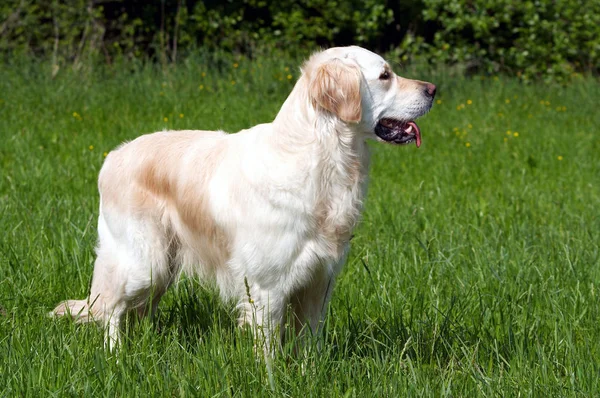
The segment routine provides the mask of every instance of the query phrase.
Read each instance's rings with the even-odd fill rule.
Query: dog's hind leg
[[[145,315],[148,306],[155,310],[162,295],[168,287],[173,277],[169,262],[169,240],[162,225],[153,217],[121,217],[116,213],[101,212],[99,222],[99,241],[90,297],[92,311],[106,327],[106,346],[113,350],[119,343],[121,326],[124,315],[131,310],[137,310],[139,315]]]

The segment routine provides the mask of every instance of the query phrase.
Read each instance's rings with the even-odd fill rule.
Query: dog
[[[363,48],[352,46],[327,49],[311,56],[301,69],[301,76],[272,123],[263,124],[232,134],[216,131],[165,131],[141,136],[109,153],[99,174],[100,206],[98,224],[98,242],[90,295],[87,299],[63,301],[52,311],[53,316],[69,315],[80,322],[99,321],[106,327],[105,345],[111,350],[119,344],[121,324],[126,313],[137,311],[140,316],[154,313],[161,297],[182,272],[215,281],[224,300],[235,300],[240,312],[240,325],[248,324],[268,345],[283,338],[282,325],[289,308],[297,335],[306,332],[319,333],[335,281],[346,259],[353,230],[358,222],[366,192],[369,163],[368,139],[399,145],[412,143],[421,146],[421,132],[414,120],[430,111],[436,91],[435,84],[398,77],[383,58]]]

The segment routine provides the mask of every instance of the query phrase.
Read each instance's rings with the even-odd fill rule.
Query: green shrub
[[[541,77],[551,80],[564,81],[582,71],[596,71],[600,62],[600,0],[519,1],[515,0],[410,0],[399,2],[384,0],[213,0],[199,1],[165,0],[150,2],[139,0],[5,0],[0,6],[0,52],[6,59],[18,54],[32,55],[51,59],[57,71],[59,66],[70,64],[77,67],[101,59],[109,63],[117,59],[153,59],[165,64],[173,63],[201,47],[217,53],[244,54],[283,52],[293,56],[303,55],[320,46],[358,44],[380,52],[391,51],[392,58],[406,62],[425,60],[437,64],[458,64],[469,72],[514,74],[527,81]]]
[[[424,20],[437,24],[433,40],[428,44],[418,37],[407,37],[399,52],[407,58],[412,54],[424,54],[437,63],[463,63],[467,68],[490,73],[505,72],[515,74],[525,80],[541,76],[554,80],[565,80],[578,71],[596,71],[600,62],[600,0],[588,0],[523,1],[515,0],[423,0],[424,8],[422,13]]]

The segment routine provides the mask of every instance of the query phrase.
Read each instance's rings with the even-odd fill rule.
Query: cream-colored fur
[[[155,310],[161,296],[182,271],[216,281],[223,298],[237,300],[241,323],[251,323],[269,342],[280,325],[289,304],[293,310],[299,330],[305,325],[314,332],[318,331],[336,278],[347,254],[352,231],[358,221],[366,189],[369,155],[365,139],[375,138],[374,127],[383,117],[407,121],[414,120],[429,110],[433,96],[424,94],[428,84],[395,76],[380,56],[358,47],[332,48],[314,55],[303,65],[302,74],[274,121],[229,135],[222,132],[198,131],[166,131],[142,136],[116,149],[108,155],[99,176],[99,188],[101,199],[98,227],[99,240],[90,296],[84,300],[70,300],[62,303],[52,312],[56,315],[71,315],[81,321],[100,320],[107,328],[107,344],[112,347],[118,342],[120,321],[127,311],[136,310],[142,315]],[[384,70],[392,74],[388,80],[380,78]]]

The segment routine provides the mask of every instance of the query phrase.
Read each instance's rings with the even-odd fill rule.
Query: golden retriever
[[[112,349],[119,341],[120,324],[127,311],[135,310],[142,316],[155,310],[161,297],[182,272],[214,280],[223,298],[238,302],[241,324],[248,323],[269,342],[279,340],[287,307],[292,309],[298,334],[305,328],[316,333],[320,329],[334,283],[347,255],[352,232],[358,221],[366,191],[369,160],[367,138],[394,144],[421,143],[421,133],[414,120],[430,110],[436,90],[434,84],[398,77],[383,58],[363,48],[352,46],[329,49],[315,54],[304,64],[300,78],[272,123],[262,124],[232,135],[217,131],[166,131],[145,135],[121,146],[108,155],[99,175],[100,207],[98,225],[99,239],[90,296],[83,300],[69,300],[61,303],[53,310],[52,315],[69,315],[83,322],[92,320],[102,322],[106,328],[106,345]]]

